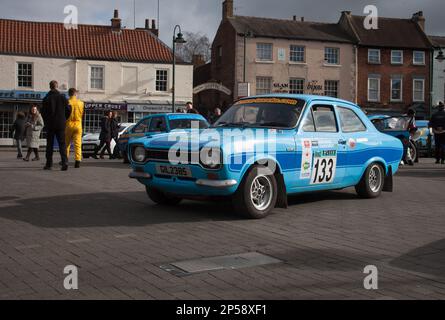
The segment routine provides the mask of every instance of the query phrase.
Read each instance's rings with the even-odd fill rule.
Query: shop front
[[[116,111],[118,114],[118,122],[127,122],[127,104],[123,103],[93,103],[85,102],[85,111],[83,125],[83,133],[92,133],[100,131],[100,126],[101,120],[105,113],[105,111]]]
[[[128,104],[127,108],[128,114],[128,122],[136,123],[137,122],[144,117],[148,115],[164,113],[172,113],[172,104]],[[177,108],[183,108],[186,103],[180,103]]]

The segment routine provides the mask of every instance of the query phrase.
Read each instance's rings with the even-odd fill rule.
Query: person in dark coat
[[[68,170],[67,158],[66,151],[65,134],[66,120],[70,117],[71,110],[66,97],[58,91],[58,82],[54,80],[50,82],[50,90],[43,100],[41,113],[44,121],[47,134],[46,149],[46,164],[43,170],[52,170],[53,158],[54,138],[56,138],[59,145],[59,150],[61,157],[61,170],[64,171]]]
[[[118,143],[119,131],[119,126],[118,115],[116,111],[113,111],[111,114],[110,126],[111,132],[111,136],[114,141],[115,141],[116,147]],[[118,155],[113,153],[111,158],[115,159]],[[116,151],[119,148],[115,148]]]
[[[16,142],[17,150],[18,154],[17,155],[17,159],[21,159],[23,158],[22,149],[22,141],[24,140],[25,136],[25,115],[22,111],[17,113],[17,117],[16,119],[11,127],[11,133],[13,136],[13,138]]]
[[[110,157],[112,159],[111,146],[112,133],[111,128],[112,116],[110,111],[106,111],[104,116],[101,120],[101,130],[99,138],[100,140],[100,145],[97,147],[93,156],[94,159],[98,159],[97,154],[101,149],[100,158],[103,159],[104,155],[105,149]]]
[[[445,164],[445,106],[441,100],[438,105],[438,111],[432,115],[429,125],[433,130],[434,136],[435,146],[435,150],[436,164]]]

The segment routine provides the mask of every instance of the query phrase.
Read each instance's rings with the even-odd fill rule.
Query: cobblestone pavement
[[[445,299],[445,166],[435,165],[430,158],[413,167],[404,167],[395,178],[395,193],[383,193],[380,198],[373,200],[358,199],[353,189],[302,195],[291,197],[289,209],[276,209],[272,215],[262,220],[244,220],[235,215],[226,202],[212,203],[187,201],[176,207],[160,207],[149,201],[142,185],[127,178],[129,167],[117,161],[87,159],[79,170],[71,168],[68,172],[41,170],[43,163],[17,161],[13,152],[0,150],[0,299],[284,299]],[[280,263],[230,270],[219,270],[180,276],[165,271],[159,266],[176,261],[242,253],[257,252],[279,259]],[[77,265],[79,274],[79,290],[64,290],[65,265]],[[364,267],[368,265],[375,265],[379,272],[378,290],[364,290]]]

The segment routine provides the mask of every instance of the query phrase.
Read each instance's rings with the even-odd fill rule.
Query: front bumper
[[[197,186],[203,186],[217,188],[226,188],[231,187],[237,185],[238,182],[237,181],[232,179],[230,180],[212,180],[204,179],[200,179],[195,182]]]

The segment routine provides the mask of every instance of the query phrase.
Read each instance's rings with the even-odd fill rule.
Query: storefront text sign
[[[127,107],[127,111],[130,112],[139,112],[160,113],[168,113],[172,111],[172,106],[170,105],[153,105],[133,104],[128,104]]]
[[[193,90],[193,94],[197,94],[203,91],[208,90],[215,90],[220,91],[226,94],[227,95],[231,95],[231,90],[221,84],[214,82],[208,82],[195,87]]]
[[[6,90],[0,90],[0,99],[7,99],[12,100],[10,99],[17,100],[41,100],[46,96],[47,92],[27,91]]]
[[[105,103],[85,103],[85,109],[88,110],[94,110],[103,111],[107,110],[118,111],[126,111],[127,109],[127,105],[125,104]]]
[[[323,89],[323,87],[320,83],[319,85],[317,80],[313,80],[313,81],[308,82],[307,87],[307,91],[310,91],[308,92],[313,93],[317,91],[322,91]]]

